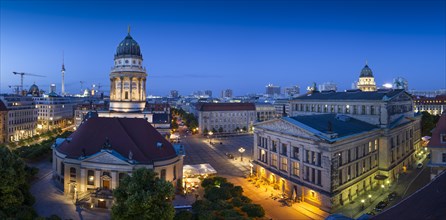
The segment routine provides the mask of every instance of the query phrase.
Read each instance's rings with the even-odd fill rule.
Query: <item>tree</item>
[[[221,126],[218,130],[219,133],[222,133],[223,132],[223,128]]]
[[[174,196],[174,188],[171,183],[160,179],[154,171],[145,168],[141,168],[134,171],[131,176],[125,177],[119,186],[113,192],[115,202],[112,208],[112,219],[173,219],[174,217],[175,211],[171,203]]]
[[[37,216],[31,206],[34,204],[34,198],[29,191],[30,186],[29,183],[31,178],[27,170],[25,163],[8,149],[5,147],[0,147],[0,174],[1,178],[0,185],[0,199],[1,203],[0,208],[0,219],[10,218],[17,219],[32,219]],[[35,171],[29,171],[29,173],[33,173]]]
[[[438,121],[440,117],[439,115],[432,115],[427,112],[428,111],[424,111],[420,113],[422,114],[421,122],[421,135],[424,136],[432,136],[431,131],[434,127],[435,129],[436,124]]]
[[[208,135],[209,132],[207,128],[206,127],[203,131],[203,135]]]
[[[264,210],[260,205],[256,204],[245,204],[244,206],[243,204],[242,210],[247,213],[249,217],[263,217],[265,215],[265,211]]]

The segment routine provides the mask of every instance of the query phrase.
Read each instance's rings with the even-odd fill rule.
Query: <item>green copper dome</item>
[[[142,58],[142,56],[139,44],[131,37],[130,32],[125,38],[124,40],[120,42],[116,50],[115,58],[122,57],[126,57],[137,56],[141,58]]]
[[[361,71],[360,77],[373,77],[373,75],[372,71],[368,66],[367,64],[366,64]]]

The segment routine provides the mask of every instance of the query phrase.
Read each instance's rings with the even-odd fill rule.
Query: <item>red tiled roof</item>
[[[428,147],[446,147],[446,143],[443,142],[442,144],[441,140],[441,136],[442,134],[446,135],[446,113],[443,113],[440,118],[435,127],[432,133],[432,136],[430,140],[429,141]]]
[[[255,104],[253,103],[199,103],[197,107],[198,111],[255,111]]]
[[[131,118],[106,118],[99,117],[95,118],[91,118],[86,121],[79,127],[77,131],[70,135],[71,141],[65,141],[56,149],[71,158],[78,158],[83,155],[83,148],[87,157],[94,154],[100,152],[106,142],[107,137],[111,145],[111,149],[117,152],[127,158],[131,150],[133,155],[132,159],[140,163],[151,163],[155,161],[172,158],[177,155],[172,145],[151,125],[145,119]],[[162,143],[162,147],[157,147],[157,143]]]

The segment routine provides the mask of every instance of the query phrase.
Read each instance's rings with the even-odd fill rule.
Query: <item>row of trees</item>
[[[205,190],[204,200],[197,200],[193,205],[193,212],[184,211],[179,213],[175,216],[175,220],[211,219],[248,219],[264,217],[265,213],[264,209],[260,205],[251,203],[252,201],[247,197],[243,195],[243,189],[239,186],[235,186],[224,178],[220,177],[215,177],[211,178],[203,179],[202,186]]]
[[[51,151],[51,147],[55,141],[56,138],[66,138],[73,132],[67,131],[57,136],[51,137],[39,143],[28,146],[23,146],[18,148],[13,151],[16,154],[20,157],[26,159],[31,159],[31,160],[40,158],[41,157],[50,153]]]
[[[191,129],[199,127],[198,126],[198,121],[196,117],[192,113],[188,113],[182,109],[180,108],[181,109],[172,108],[171,111],[173,116],[179,116],[183,121],[186,127],[191,128]]]
[[[247,130],[246,126],[245,128],[244,126],[241,130],[238,126],[235,130],[234,128],[234,132],[236,133],[241,132],[246,132]],[[223,133],[224,131],[224,130],[221,126],[217,131],[214,127],[212,130],[212,133],[216,134],[217,132],[219,133]],[[205,135],[208,135],[209,131],[206,127],[203,131],[204,136]]]
[[[432,115],[427,112],[428,111],[424,111],[420,113],[422,114],[421,122],[421,135],[424,136],[429,136],[433,135],[431,133],[432,129],[434,129],[440,117],[439,115]]]

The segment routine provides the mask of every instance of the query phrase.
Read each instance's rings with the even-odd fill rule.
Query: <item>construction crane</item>
[[[35,74],[20,72],[13,72],[14,75],[20,75],[21,77],[20,90],[23,91],[23,85],[24,75],[31,76],[42,77],[46,77],[46,76]]]

